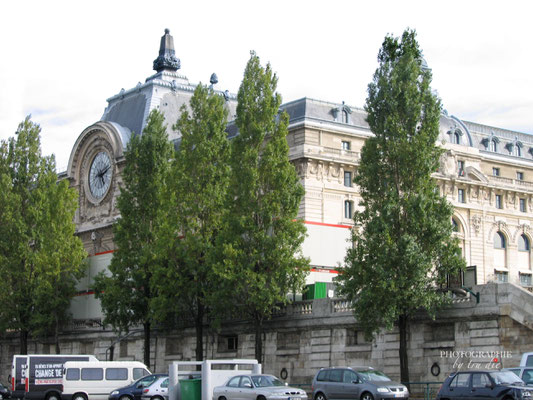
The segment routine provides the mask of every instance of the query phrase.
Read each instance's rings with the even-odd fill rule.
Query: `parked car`
[[[165,374],[152,374],[143,377],[139,379],[131,384],[117,389],[111,392],[109,396],[108,400],[141,400],[142,393],[144,388],[148,387],[155,382],[158,378],[163,377],[168,375]]]
[[[11,397],[11,392],[8,387],[0,383],[0,400],[7,399]]]
[[[258,399],[267,400],[307,400],[307,393],[302,389],[290,387],[274,376],[262,374],[260,375],[251,375],[239,375],[229,378],[224,385],[215,387],[213,391],[213,400],[232,400],[236,399],[243,400],[254,400]]]
[[[141,399],[144,400],[168,400],[169,397],[168,393],[169,379],[168,375],[164,375],[159,377],[156,381],[147,387],[143,388]]]
[[[405,385],[393,381],[382,372],[370,367],[335,367],[331,368],[322,368],[314,377],[311,388],[314,400],[329,400],[350,399],[373,400],[390,399],[394,398],[399,399],[408,399],[409,395],[409,391]]]
[[[522,367],[506,368],[502,370],[505,370],[510,371],[514,373],[520,378],[523,380],[526,385],[533,385],[533,366],[529,366],[531,367]]]
[[[482,400],[487,399],[508,400],[527,400],[531,398],[531,388],[528,388],[520,378],[510,371],[499,371],[489,370],[487,371],[471,371],[457,372],[450,375],[443,383],[436,397],[436,400],[466,400],[477,399]]]

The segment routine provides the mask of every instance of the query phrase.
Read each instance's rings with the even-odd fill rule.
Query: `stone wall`
[[[472,296],[456,299],[454,304],[439,313],[436,320],[431,320],[423,312],[413,317],[409,337],[409,363],[412,381],[443,381],[448,374],[457,368],[494,367],[499,363],[504,367],[518,365],[522,352],[533,351],[533,295],[520,287],[510,284],[488,284],[474,287],[474,292],[480,292],[480,303]],[[308,386],[319,367],[358,365],[372,366],[382,370],[393,378],[399,379],[398,343],[399,335],[396,329],[381,332],[371,341],[367,341],[344,300],[338,299],[319,299],[310,301],[297,302],[279,311],[265,327],[263,371],[280,376],[284,368],[288,374],[287,381]],[[244,320],[223,324],[218,332],[206,329],[205,345],[206,358],[254,358],[254,329]],[[159,331],[153,333],[151,371],[166,372],[171,361],[195,359],[195,330],[191,327],[174,333]],[[116,334],[93,323],[90,327],[73,326],[61,335],[61,353],[95,354],[99,359],[105,360],[111,344],[119,339]],[[114,359],[142,360],[142,330],[133,330],[131,334],[115,345]],[[6,382],[13,354],[18,350],[17,337],[7,334],[0,345],[1,381]],[[51,340],[32,340],[29,347],[29,353],[46,353],[55,350]],[[437,376],[432,375],[431,369],[435,364],[439,366]],[[496,357],[498,362],[489,364]]]

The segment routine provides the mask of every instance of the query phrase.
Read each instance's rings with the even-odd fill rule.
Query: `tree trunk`
[[[408,316],[405,314],[401,314],[399,318],[399,325],[400,341],[399,350],[401,382],[405,384],[409,388],[409,374],[408,359],[407,348],[408,320]]]
[[[150,344],[151,336],[150,338],[151,331],[151,327],[150,322],[146,322],[143,324],[144,330],[144,363],[150,370]]]
[[[60,354],[59,334],[60,332],[60,323],[58,314],[56,312],[55,317],[55,332],[54,336],[55,346],[55,354]]]
[[[20,337],[20,353],[21,355],[25,355],[28,354],[28,340],[29,332],[26,330],[22,330],[21,329],[19,339]]]
[[[257,361],[261,364],[262,364],[262,355],[263,357],[262,350],[263,345],[262,340],[262,318],[257,318],[255,322],[255,357]]]
[[[197,302],[197,309],[195,325],[196,325],[196,361],[203,361],[203,330],[204,308],[201,302]]]

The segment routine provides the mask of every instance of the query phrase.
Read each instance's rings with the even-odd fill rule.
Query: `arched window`
[[[453,135],[453,142],[454,144],[458,144],[462,143],[460,141],[460,136],[458,132],[455,132]]]
[[[530,250],[530,244],[529,240],[526,235],[523,234],[519,237],[518,242],[518,250],[520,251],[529,252]]]
[[[521,146],[518,146],[517,144],[516,149],[516,156],[521,157],[522,155],[522,150]]]
[[[342,119],[343,123],[348,123],[349,121],[348,111],[345,109],[343,109],[342,112]]]
[[[491,140],[490,145],[490,151],[495,152],[497,152],[497,144],[496,140],[492,139],[494,140]]]
[[[453,232],[458,232],[456,233],[460,232],[459,224],[458,223],[455,218],[452,218],[452,228]]]
[[[344,217],[348,219],[354,218],[353,217],[353,202],[349,200],[345,200],[344,205]]]
[[[494,234],[494,247],[493,260],[493,264],[495,268],[507,268],[506,240],[506,239],[502,232],[499,231]]]
[[[497,249],[505,249],[506,247],[506,241],[504,235],[500,232],[499,231],[495,233],[494,238],[494,248]]]
[[[518,239],[518,255],[517,260],[519,268],[524,269],[531,270],[531,247],[529,238],[525,234],[521,234]]]

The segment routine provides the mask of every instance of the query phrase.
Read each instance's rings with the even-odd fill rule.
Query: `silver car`
[[[142,400],[168,400],[169,396],[168,394],[169,378],[168,376],[163,376],[158,378],[155,382],[148,387],[144,388],[141,397]]]
[[[402,384],[394,382],[383,373],[370,367],[335,367],[321,369],[315,376],[312,384],[313,400],[334,400],[349,399],[372,400],[387,400],[389,399],[408,400],[409,393],[406,387]]]
[[[232,377],[223,385],[214,388],[213,393],[213,400],[307,400],[307,393],[302,389],[290,387],[277,378],[271,375],[261,375],[240,375]]]

